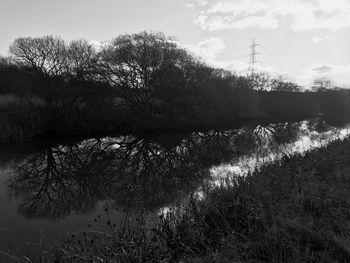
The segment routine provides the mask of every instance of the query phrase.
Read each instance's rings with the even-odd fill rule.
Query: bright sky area
[[[176,37],[186,48],[205,59],[209,64],[228,69],[244,74],[247,70],[252,39],[255,38],[258,44],[258,70],[283,74],[291,80],[303,85],[309,85],[316,77],[328,77],[340,85],[350,86],[350,0],[146,0],[29,0],[0,0],[0,55],[8,55],[8,47],[15,38],[29,36],[57,35],[66,40],[84,38],[95,43],[109,40],[120,34],[137,32],[145,30],[152,31],[162,31],[167,35]]]

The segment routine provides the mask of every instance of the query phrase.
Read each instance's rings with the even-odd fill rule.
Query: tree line
[[[329,102],[323,94],[330,92],[334,95],[335,105],[347,105],[349,93],[343,90],[330,91],[328,86],[320,88],[316,84],[314,92],[302,92],[298,85],[282,78],[275,78],[263,72],[252,76],[241,76],[225,70],[211,67],[201,59],[180,46],[176,40],[161,33],[142,32],[121,35],[97,47],[82,39],[68,42],[54,36],[16,38],[10,46],[10,57],[0,59],[0,95],[12,95],[17,98],[0,107],[0,113],[3,117],[2,125],[6,125],[9,135],[14,128],[21,134],[29,127],[21,117],[29,111],[38,114],[34,119],[46,120],[38,127],[31,127],[31,133],[52,132],[63,134],[70,133],[95,133],[111,130],[135,130],[187,129],[197,127],[220,126],[229,125],[246,119],[268,117],[277,115],[292,116],[308,115],[318,113],[326,113]],[[18,123],[10,123],[3,119],[18,119]],[[286,100],[291,108],[284,106]],[[296,111],[295,105],[301,106]],[[344,108],[336,110],[345,112]]]

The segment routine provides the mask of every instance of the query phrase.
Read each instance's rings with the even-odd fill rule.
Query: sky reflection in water
[[[155,221],[159,212],[177,204],[185,203],[188,198],[196,193],[200,195],[202,187],[209,183],[219,183],[230,174],[242,174],[264,162],[276,160],[284,154],[292,154],[296,152],[303,152],[311,148],[323,146],[335,139],[347,136],[350,132],[348,124],[341,122],[332,125],[321,117],[298,122],[246,125],[237,129],[213,130],[202,132],[193,132],[188,134],[176,133],[145,137],[125,136],[91,139],[80,141],[50,142],[38,140],[22,145],[3,146],[0,156],[0,233],[0,249],[8,249],[8,240],[19,246],[25,242],[37,242],[41,239],[48,240],[59,240],[68,231],[83,229],[105,211],[106,207],[111,208],[110,219],[119,226],[127,217],[144,216],[149,227]]]

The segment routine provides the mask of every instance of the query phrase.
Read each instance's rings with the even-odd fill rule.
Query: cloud
[[[231,24],[233,28],[240,29],[255,27],[259,27],[263,29],[275,29],[277,28],[279,23],[277,19],[269,17],[259,16],[250,16],[239,20]]]
[[[234,60],[221,60],[216,57],[223,52],[226,46],[221,38],[216,37],[212,37],[199,42],[196,44],[184,44],[177,42],[178,45],[188,50],[198,56],[204,59],[207,64],[214,67],[224,69],[235,72],[238,74],[245,74],[249,73],[249,65],[248,61]],[[267,72],[273,74],[277,74],[278,70],[274,67],[257,63],[255,67],[257,72]]]
[[[344,0],[258,0],[192,0],[196,10],[194,17],[195,23],[205,30],[217,30],[231,28],[241,29],[255,27],[263,29],[276,29],[279,23],[282,18],[290,18],[291,22],[290,26],[295,31],[301,31],[317,29],[321,29],[338,30],[343,28],[350,27],[350,0]]]
[[[340,83],[350,83],[350,64],[342,64],[344,65],[338,64],[321,63],[317,64],[313,64],[305,68],[302,72],[302,73],[298,79],[298,82],[303,84],[306,85],[310,85],[314,79],[321,77],[326,77],[332,79],[336,79],[341,85],[345,85]]]
[[[180,45],[182,46],[191,52],[198,56],[208,60],[212,60],[215,59],[218,54],[222,53],[222,52],[226,47],[222,39],[217,37],[211,37],[213,38],[206,39],[194,45],[190,45],[182,44]]]
[[[332,71],[333,69],[334,68],[328,65],[323,65],[321,66],[317,66],[312,68],[311,70],[315,72],[320,74],[323,73],[327,73]]]
[[[350,64],[341,65],[337,64],[321,63],[319,64],[313,64],[303,70],[304,73],[311,74],[321,74],[326,73],[341,74],[350,73]]]
[[[326,35],[322,37],[316,37],[312,38],[312,41],[317,44],[323,41],[331,39],[331,36],[330,35]]]
[[[217,30],[230,28],[239,29],[252,28],[273,29],[277,29],[279,22],[277,19],[268,17],[258,16],[250,16],[234,21],[229,20],[231,19],[223,19],[217,16],[213,17],[201,16],[196,19],[198,23],[204,25],[201,27],[210,30]]]

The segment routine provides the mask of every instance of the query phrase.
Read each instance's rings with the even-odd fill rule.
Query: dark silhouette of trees
[[[284,118],[308,116],[319,114],[339,114],[345,117],[349,111],[349,92],[340,89],[329,91],[332,84],[324,80],[319,81],[312,92],[302,92],[299,86],[280,77],[273,77],[266,73],[257,73],[252,76],[240,76],[224,70],[211,67],[184,49],[173,39],[161,33],[142,32],[134,34],[124,34],[107,43],[98,51],[85,40],[64,41],[58,37],[48,36],[33,38],[16,38],[10,47],[12,59],[2,58],[0,62],[0,94],[11,94],[17,97],[31,97],[25,101],[43,101],[38,105],[31,103],[32,110],[27,110],[28,105],[14,104],[10,107],[21,107],[27,112],[40,112],[41,118],[46,123],[34,123],[29,132],[25,131],[30,125],[23,126],[21,114],[13,117],[15,110],[3,109],[1,113],[3,120],[14,120],[5,124],[9,132],[0,136],[4,140],[14,140],[11,134],[26,135],[21,140],[39,131],[51,132],[63,134],[78,133],[93,133],[117,130],[129,131],[182,130],[195,128],[228,126],[244,120],[258,118]]]
[[[249,77],[252,86],[255,90],[262,91],[269,91],[271,88],[271,83],[272,79],[270,75],[268,73],[264,72],[259,72],[261,73],[255,73]]]
[[[299,86],[295,83],[288,81],[284,80],[282,77],[278,77],[271,80],[271,91],[290,92],[300,92],[301,90]]]
[[[253,88],[258,91],[270,91],[289,92],[300,92],[301,90],[299,86],[295,83],[292,82],[285,79],[281,76],[274,77],[267,73],[263,72],[259,73],[255,73],[254,75],[250,76],[249,75],[249,79]]]
[[[322,77],[315,79],[313,83],[312,89],[315,91],[325,91],[331,89],[333,87],[334,87],[333,81],[329,79],[326,77]]]
[[[208,66],[178,46],[176,42],[160,33],[152,33],[142,32],[137,34],[123,35],[115,39],[101,51],[100,74],[108,83],[116,88],[118,96],[124,100],[132,113],[130,118],[135,118],[139,126],[146,126],[176,128],[192,126],[203,126],[209,123],[223,124],[229,120],[232,121],[237,118],[242,118],[257,114],[258,101],[251,90],[251,86],[247,80],[243,88],[239,86],[239,82],[243,83],[243,77],[238,77],[230,73],[218,70]],[[146,124],[142,123],[147,120]]]
[[[35,70],[47,76],[61,76],[67,73],[67,47],[65,43],[61,38],[57,37],[49,36],[35,38],[28,37],[22,38],[18,38],[14,40],[10,47],[10,52],[21,62],[26,66],[30,66]]]
[[[318,99],[320,107],[321,108],[323,113],[328,115],[335,116],[341,116],[346,119],[348,115],[349,117],[350,109],[350,90],[346,89],[336,89],[338,90],[330,89],[323,89],[318,92],[316,92]]]
[[[98,61],[97,53],[93,46],[85,40],[75,40],[68,43],[58,37],[48,36],[33,38],[29,37],[23,38],[18,38],[14,40],[10,47],[10,51],[20,63],[35,70],[36,71],[47,77],[60,77],[65,79],[69,77],[79,80],[84,81],[92,80],[96,79],[96,64]]]
[[[178,47],[171,38],[166,37],[161,33],[154,33],[140,32],[142,33],[127,35],[122,35],[116,38],[105,48],[101,51],[101,67],[103,71],[103,77],[112,85],[119,89],[119,95],[133,108],[139,109],[144,112],[148,113],[152,111],[152,106],[154,102],[154,92],[156,88],[157,74],[168,70],[169,71],[175,72],[174,67],[181,67],[182,62],[186,56],[186,52]]]
[[[85,40],[81,39],[79,40],[75,40],[69,43],[68,48],[68,55],[67,53],[68,61],[68,73],[72,76],[77,80],[84,81],[93,81],[97,79],[97,71],[96,67],[99,59],[97,52],[94,47]]]

